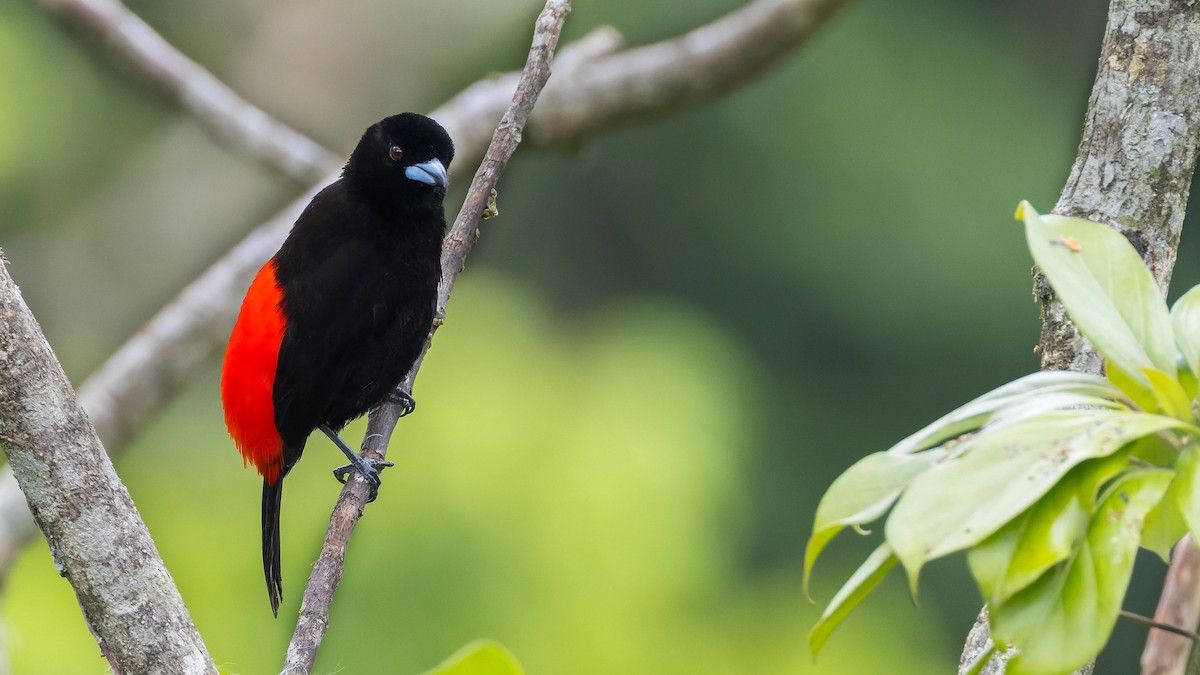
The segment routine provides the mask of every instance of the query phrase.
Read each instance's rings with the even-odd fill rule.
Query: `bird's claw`
[[[373,502],[377,498],[379,486],[381,482],[379,471],[384,468],[394,466],[393,462],[366,458],[356,455],[354,462],[334,469],[333,474],[336,480],[343,484],[347,483],[350,473],[358,471],[369,484],[369,492],[367,503]]]
[[[398,388],[388,393],[387,400],[401,406],[401,411],[398,417],[403,417],[415,411],[416,403],[415,399],[407,392]]]

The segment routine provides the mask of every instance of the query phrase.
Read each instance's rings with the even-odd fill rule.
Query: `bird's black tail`
[[[282,591],[281,580],[280,523],[282,488],[283,481],[282,477],[273,485],[264,480],[262,502],[262,531],[263,563],[269,599],[273,614],[277,618]]]

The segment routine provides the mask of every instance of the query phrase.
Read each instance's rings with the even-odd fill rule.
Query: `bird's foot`
[[[393,403],[400,405],[402,409],[400,413],[399,417],[403,417],[415,411],[416,406],[416,402],[412,395],[402,389],[397,388],[391,391],[387,397],[387,401]]]
[[[332,474],[340,483],[345,484],[349,477],[349,473],[358,471],[368,483],[370,489],[367,503],[373,502],[377,498],[379,485],[382,483],[379,474],[380,470],[387,467],[394,466],[394,462],[369,459],[356,454],[351,463],[334,469]]]
[[[343,453],[351,463],[334,469],[333,474],[340,483],[345,484],[351,471],[358,471],[368,483],[370,490],[367,502],[370,503],[376,499],[380,483],[379,470],[386,467],[394,466],[394,462],[369,459],[356,453],[327,425],[322,424],[318,427]]]

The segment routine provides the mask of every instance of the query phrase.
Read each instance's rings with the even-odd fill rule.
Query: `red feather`
[[[283,465],[282,440],[275,424],[273,390],[279,351],[286,327],[286,320],[281,306],[282,292],[276,280],[274,258],[261,268],[253,281],[243,302],[224,357],[221,386],[221,393],[227,427],[246,463],[253,464],[269,485],[279,482]]]

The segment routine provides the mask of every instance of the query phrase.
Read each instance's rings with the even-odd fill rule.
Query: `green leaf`
[[[915,454],[901,455],[882,452],[869,455],[856,463],[836,479],[822,498],[817,510],[812,533],[807,545],[803,575],[803,587],[807,595],[811,570],[818,556],[831,539],[846,526],[857,526],[871,522],[882,516],[912,479],[946,454],[937,450]]]
[[[1200,382],[1183,357],[1181,354],[1177,364],[1178,379],[1186,394],[1191,399],[1195,399],[1200,388]]]
[[[1158,410],[1164,414],[1188,422],[1194,421],[1191,402],[1179,381],[1174,377],[1156,369],[1147,369],[1143,372],[1149,380],[1157,405]]]
[[[1200,541],[1200,454],[1200,450],[1195,443],[1190,443],[1180,454],[1176,467],[1176,477],[1173,486],[1173,495],[1178,509],[1194,538]]]
[[[1179,482],[1177,475],[1168,488],[1166,494],[1152,510],[1146,514],[1140,545],[1158,555],[1165,563],[1169,563],[1173,547],[1188,531],[1187,523],[1179,508]]]
[[[1129,580],[1145,515],[1163,496],[1171,477],[1169,469],[1134,470],[1116,480],[1089,521],[1087,534],[1071,557],[1053,568],[1031,585],[1008,600],[990,605],[992,638],[996,643],[1012,643],[1020,650],[1008,663],[1008,675],[1029,675],[1070,672],[1081,666],[1096,655],[1105,644],[1116,620]]]
[[[1176,344],[1192,374],[1200,373],[1200,286],[1196,286],[1179,298],[1171,309],[1171,316]]]
[[[1138,379],[1126,373],[1114,362],[1108,361],[1105,365],[1107,379],[1126,394],[1138,408],[1147,411],[1154,411],[1157,407],[1157,400],[1148,383],[1148,378]]]
[[[1014,423],[1055,411],[1074,409],[1106,409],[1120,411],[1128,411],[1132,410],[1127,399],[1119,390],[1112,388],[1113,395],[1121,400],[1114,400],[1109,397],[1103,398],[1085,393],[1049,391],[1033,392],[1023,398],[1015,400],[999,410],[984,428],[989,431]]]
[[[1017,215],[1025,221],[1027,242],[1034,258],[1078,328],[1107,360],[1114,363],[1143,386],[1150,386],[1142,371],[1148,368],[1156,368],[1175,378],[1175,339],[1170,317],[1154,279],[1134,249],[1121,234],[1103,225],[1080,219],[1051,215],[1041,216],[1026,202],[1022,202]]]
[[[1066,371],[1041,371],[1023,377],[995,389],[954,410],[901,441],[887,451],[893,454],[909,454],[940,445],[947,441],[983,427],[1001,410],[1029,400],[1031,396],[1046,396],[1052,394],[1073,394],[1091,398],[1096,405],[1101,405],[1106,401],[1117,401],[1123,398],[1123,393],[1102,377],[1096,375]]]
[[[514,656],[505,648],[496,642],[488,640],[476,640],[461,648],[444,662],[433,669],[426,672],[422,675],[523,675],[524,671]]]
[[[806,593],[815,561],[830,541],[847,526],[855,527],[874,521],[887,511],[915,476],[947,456],[947,451],[929,449],[985,427],[994,427],[1018,422],[1026,418],[1059,409],[1091,407],[1129,410],[1123,393],[1102,377],[1064,371],[1050,371],[1032,374],[1002,386],[960,407],[898,443],[885,452],[872,454],[856,463],[835,480],[820,502],[806,550],[803,583]]]
[[[1101,485],[1119,473],[1128,464],[1129,450],[1123,450],[1107,457],[1085,461],[1070,471],[1048,492],[1030,508],[982,542],[968,550],[968,563],[986,601],[991,604],[1005,600],[1035,581],[1048,569],[1068,557],[1085,531]]]
[[[897,559],[885,542],[879,546],[855,572],[835,596],[809,634],[810,649],[817,654],[832,632],[840,623],[869,593],[875,589],[886,575],[895,566]]]
[[[976,545],[1040,499],[1072,468],[1087,459],[1110,455],[1132,440],[1170,428],[1196,429],[1176,419],[1146,413],[1103,410],[1073,410],[1048,413],[973,436],[962,456],[945,461],[918,475],[900,497],[885,525],[886,538],[907,570],[914,595],[920,570],[927,561]]]

